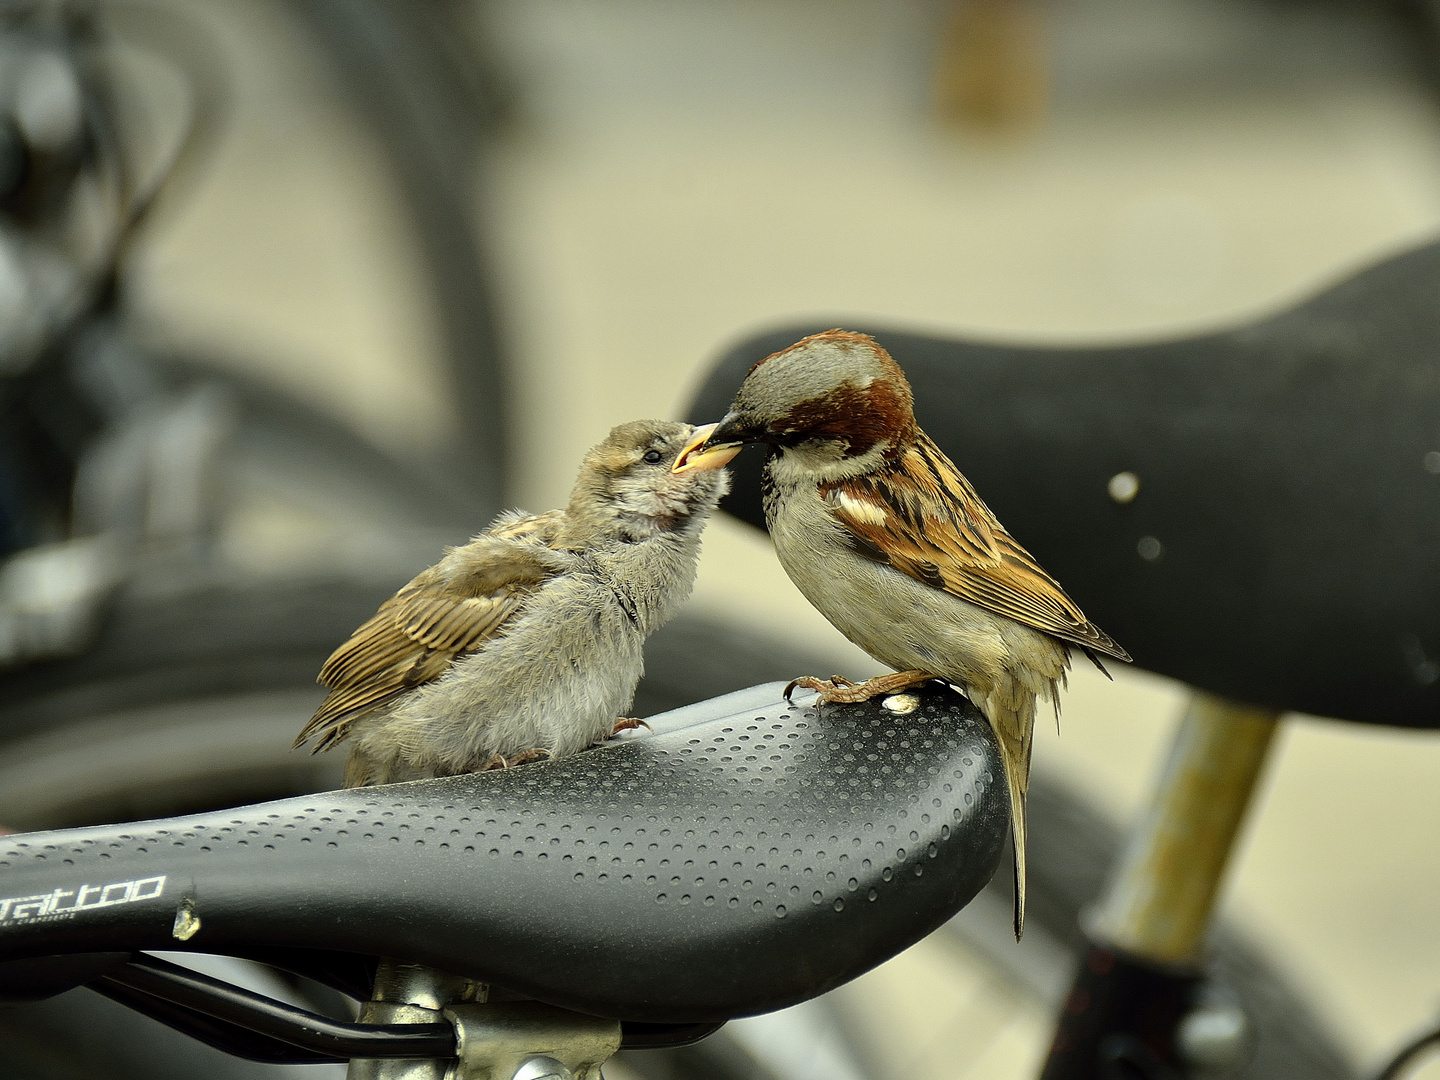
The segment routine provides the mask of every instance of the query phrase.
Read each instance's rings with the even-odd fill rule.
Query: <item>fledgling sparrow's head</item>
[[[822,461],[853,460],[880,453],[914,436],[913,393],[900,367],[870,335],[832,330],[810,336],[756,364],[749,372],[725,416],[708,438],[707,447],[760,442]]]
[[[738,447],[694,453],[710,430],[672,421],[640,420],[616,426],[583,460],[567,509],[566,544],[576,547],[613,540],[637,542],[662,534],[697,533],[728,489],[729,479],[722,466],[738,452]],[[692,451],[684,468],[674,470],[677,460],[687,450]]]

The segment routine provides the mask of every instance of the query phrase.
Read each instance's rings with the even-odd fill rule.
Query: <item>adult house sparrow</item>
[[[739,449],[695,450],[710,429],[653,419],[620,425],[585,456],[567,508],[533,516],[513,511],[415,577],[329,657],[318,678],[331,691],[295,741],[297,747],[315,738],[315,753],[348,739],[351,744],[344,783],[349,787],[460,773],[577,752],[638,721],[621,721],[643,672],[642,647],[647,636],[674,616],[692,589],[703,527],[729,484],[722,467]],[[671,466],[688,449],[688,465],[676,473]]]
[[[898,672],[861,683],[803,677],[790,685],[819,690],[821,703],[864,700],[938,678],[961,686],[988,718],[1001,748],[1010,796],[1015,858],[1015,934],[1023,930],[1025,892],[1026,798],[1037,697],[1051,700],[1057,712],[1071,647],[1079,647],[1104,671],[1096,652],[1129,661],[1128,654],[1087,619],[1061,588],[1005,530],[960,472],[915,423],[911,387],[894,359],[868,335],[833,330],[808,337],[753,366],[725,416],[697,449],[706,454],[758,441],[769,445],[763,493],[767,522],[779,560],[800,591],[847,638]]]

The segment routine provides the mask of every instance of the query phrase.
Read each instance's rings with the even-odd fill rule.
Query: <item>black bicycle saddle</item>
[[[972,481],[998,516],[1094,619],[1130,651],[1139,665],[1233,699],[1345,719],[1422,727],[1440,726],[1440,245],[1432,244],[1382,263],[1282,314],[1234,330],[1168,342],[1105,348],[1039,348],[939,339],[832,319],[788,327],[753,338],[727,353],[690,409],[694,422],[718,421],[751,364],[805,335],[837,325],[874,334],[904,368],[914,387],[918,420]],[[727,510],[762,527],[758,453],[737,458]],[[1132,500],[1119,502],[1107,490],[1113,477],[1128,471],[1139,480]]]
[[[652,718],[653,735],[616,742],[575,757],[468,776],[334,792],[176,819],[0,837],[0,992],[8,969],[37,979],[33,957],[112,954],[59,966],[84,982],[136,949],[173,949],[283,959],[285,949],[329,950],[424,963],[593,1015],[653,1023],[711,1022],[782,1007],[826,991],[883,961],[931,931],[971,899],[996,870],[1008,826],[1008,800],[993,734],[973,705],[951,690],[934,684],[907,701],[827,707],[822,711],[786,704],[773,683]]]

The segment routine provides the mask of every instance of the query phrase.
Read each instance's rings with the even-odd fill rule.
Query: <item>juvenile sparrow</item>
[[[620,425],[585,456],[567,508],[533,516],[514,511],[410,581],[329,657],[318,678],[331,691],[294,743],[315,739],[314,753],[348,739],[351,744],[344,784],[348,787],[454,774],[576,752],[638,722],[621,720],[643,672],[642,647],[647,636],[674,616],[692,589],[703,527],[729,484],[722,467],[739,448],[696,449],[710,429],[653,419]],[[685,469],[671,470],[682,451],[690,451]]]
[[[1010,796],[1015,858],[1015,934],[1023,930],[1025,893],[1026,801],[1036,698],[1049,698],[1057,710],[1072,647],[1078,647],[1102,668],[1096,652],[1129,661],[1127,653],[1087,619],[1061,588],[1005,530],[960,472],[915,423],[911,387],[894,359],[868,335],[833,330],[807,337],[753,366],[726,414],[699,449],[704,454],[761,441],[770,447],[764,474],[765,515],[779,560],[802,593],[845,637],[899,672],[857,684],[804,677],[790,685],[819,690],[821,702],[864,700],[938,678],[961,686],[988,718],[1001,748]]]

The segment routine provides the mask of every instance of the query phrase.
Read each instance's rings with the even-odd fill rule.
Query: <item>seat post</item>
[[[1278,724],[1278,712],[1239,704],[1198,692],[1192,698],[1177,733],[1171,755],[1148,814],[1133,833],[1119,869],[1102,902],[1097,922],[1111,944],[1137,957],[1168,965],[1192,965],[1200,962],[1219,886]]]
[[[441,1010],[452,1004],[485,1002],[489,996],[486,984],[420,965],[382,958],[377,967],[371,1000],[361,1006],[359,1021],[374,1024],[445,1023],[450,1021]],[[454,1061],[437,1059],[356,1059],[350,1060],[346,1080],[444,1080]]]
[[[1066,1003],[1043,1075],[1044,1080],[1074,1080],[1106,1074],[1107,1063],[1129,1062],[1144,1075],[1159,1075],[1182,1064],[1218,1064],[1249,1051],[1245,1020],[1233,1004],[1210,1007],[1214,1015],[1200,1016],[1207,1006],[1201,991],[1205,946],[1224,872],[1278,726],[1279,713],[1196,692],[1183,717],[1150,809],[1134,830],[1120,864],[1088,930],[1092,941]]]

